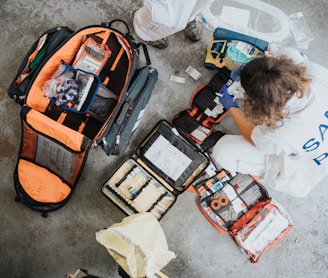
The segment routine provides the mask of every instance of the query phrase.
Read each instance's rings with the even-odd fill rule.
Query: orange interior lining
[[[39,112],[35,110],[31,110],[26,114],[26,119],[27,123],[31,125],[35,129],[40,132],[54,139],[59,141],[74,151],[81,151],[81,147],[85,136],[51,119]]]
[[[71,62],[81,45],[84,35],[95,33],[103,31],[107,32],[109,30],[104,27],[91,27],[80,31],[79,33],[75,35],[58,50],[55,55],[48,60],[40,72],[37,76],[30,90],[26,100],[26,104],[30,107],[41,112],[44,112],[49,104],[50,100],[49,98],[45,96],[43,90],[44,82],[50,79],[53,74],[57,69],[63,59],[67,63]]]
[[[124,48],[121,48],[112,66],[110,70],[113,71],[114,71],[116,67],[124,52]]]
[[[22,159],[20,159],[18,165],[18,173],[20,182],[24,191],[28,193],[31,198],[38,202],[51,203],[57,203],[63,201],[70,194],[71,190],[69,186],[65,183],[63,183],[61,179],[47,170],[32,163]]]
[[[122,52],[119,54],[127,53],[130,64],[126,73],[126,81],[131,72],[131,67],[133,52],[130,46],[126,41],[123,35],[114,31],[109,31],[107,27],[96,26],[86,28],[78,32],[63,45],[44,65],[34,81],[30,89],[26,99],[26,105],[37,111],[44,113],[47,109],[51,101],[49,98],[44,95],[43,86],[44,88],[45,81],[50,80],[54,72],[56,71],[62,60],[70,64],[73,60],[81,45],[85,35],[97,34],[97,36],[104,37],[110,36],[110,32],[114,33],[122,47]],[[94,140],[98,139],[107,127],[108,123],[111,119],[112,113],[106,120],[95,136],[92,136]],[[121,94],[125,89],[126,83],[125,84],[120,93],[118,93],[118,100],[120,102]],[[65,117],[61,117],[57,120],[62,121],[66,118]],[[116,59],[115,64],[117,65],[119,59]]]

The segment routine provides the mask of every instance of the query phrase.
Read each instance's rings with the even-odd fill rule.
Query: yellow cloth
[[[169,251],[165,235],[158,221],[153,214],[146,212],[144,213],[140,213],[126,217],[119,223],[114,224],[110,227],[102,230],[96,233],[96,240],[104,246],[119,265],[132,277],[143,277],[151,275],[163,268],[171,259],[175,258],[175,254],[171,251]]]

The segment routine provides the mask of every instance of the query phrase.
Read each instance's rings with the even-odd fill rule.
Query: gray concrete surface
[[[6,95],[7,89],[17,70],[26,52],[36,37],[48,28],[59,25],[67,25],[75,29],[88,25],[119,18],[126,20],[132,28],[131,19],[131,12],[141,5],[141,1],[113,0],[75,1],[71,0],[45,1],[21,0],[2,0],[0,10],[0,63],[1,67],[0,88],[0,171],[1,175],[0,192],[0,277],[9,278],[58,278],[79,268],[88,269],[90,273],[104,278],[118,277],[116,264],[103,246],[96,242],[95,233],[101,229],[121,221],[125,215],[103,195],[100,190],[102,184],[119,163],[130,154],[146,133],[161,119],[171,120],[175,114],[189,107],[189,99],[194,90],[202,83],[208,82],[213,73],[203,67],[205,51],[211,33],[205,32],[202,40],[194,44],[188,41],[181,32],[170,37],[170,47],[164,50],[149,49],[153,64],[159,71],[159,79],[141,126],[127,151],[121,157],[107,157],[101,149],[92,149],[76,191],[68,204],[59,210],[50,214],[48,218],[42,218],[40,214],[14,201],[15,195],[13,183],[13,176],[20,140],[20,122],[19,115],[20,107]],[[186,278],[247,277],[308,277],[328,277],[328,242],[327,229],[328,225],[327,184],[323,180],[306,198],[296,199],[270,190],[271,195],[285,207],[294,221],[296,227],[283,241],[269,252],[256,264],[251,264],[236,246],[229,236],[218,233],[197,210],[194,194],[187,192],[181,195],[173,208],[160,222],[167,237],[169,248],[178,255],[164,269],[170,277]],[[308,49],[304,51],[311,60],[328,67],[328,57],[326,49],[328,44],[327,34],[328,0],[309,1],[301,0],[265,0],[282,10],[288,15],[299,11],[303,12],[315,36]],[[197,83],[183,73],[190,64],[203,74]],[[186,84],[182,85],[169,81],[169,75],[177,75],[187,78]],[[235,132],[235,128],[228,116],[222,124],[227,131]]]

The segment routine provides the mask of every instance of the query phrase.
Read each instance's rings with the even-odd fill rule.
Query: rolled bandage
[[[210,205],[213,210],[217,210],[221,208],[222,206],[226,206],[229,202],[228,198],[225,196],[221,196],[218,198],[216,198],[212,200]]]
[[[225,196],[220,196],[219,199],[218,199],[221,205],[222,206],[226,206],[229,202],[228,198]]]

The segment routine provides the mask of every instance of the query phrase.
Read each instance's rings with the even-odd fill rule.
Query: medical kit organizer
[[[128,215],[141,212],[150,212],[154,214],[157,219],[161,219],[174,204],[179,194],[183,193],[203,171],[207,167],[209,162],[207,157],[200,151],[179,134],[175,127],[165,120],[161,120],[137,148],[135,152],[122,163],[109,177],[102,187],[102,193],[112,201]]]
[[[209,69],[213,69],[225,67],[231,70],[237,66],[246,64],[250,61],[258,57],[263,56],[270,43],[264,40],[237,32],[223,28],[217,27],[214,31],[210,42],[208,46],[205,59],[204,66]]]
[[[218,124],[226,114],[226,111],[222,104],[219,102],[218,93],[225,84],[232,84],[233,82],[230,78],[231,71],[224,67],[217,70],[216,74],[212,78],[208,84],[203,84],[196,89],[190,100],[191,108],[182,111],[176,115],[172,121],[173,124],[183,136],[194,144],[196,143],[203,150],[205,150],[217,141],[216,134],[213,130],[213,126]]]
[[[272,200],[267,191],[258,179],[250,175],[238,173],[231,173],[221,168],[214,176],[198,181],[193,185],[198,195],[198,205],[201,212],[216,229],[222,233],[230,234],[239,248],[243,251],[252,263],[257,262],[265,252],[269,250],[284,238],[290,232],[293,227],[292,221],[281,205],[275,201]]]

